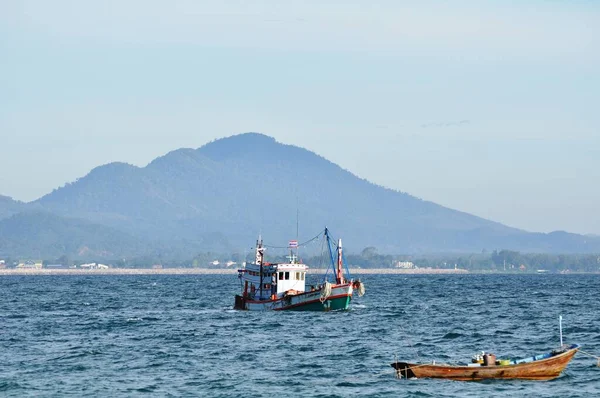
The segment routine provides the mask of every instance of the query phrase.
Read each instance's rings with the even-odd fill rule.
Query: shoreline
[[[129,269],[125,268],[93,269],[0,269],[0,277],[5,276],[76,275],[83,276],[91,275],[96,276],[123,275],[233,275],[237,274],[237,269],[184,268],[170,268],[156,269],[134,268]],[[463,275],[568,275],[572,274],[591,275],[598,275],[600,272],[540,273],[516,273],[481,271],[470,271],[463,269],[435,269],[429,268],[407,269],[399,269],[381,268],[365,269],[357,268],[349,270],[352,275]],[[309,269],[306,273],[315,275],[324,274],[326,269]]]
[[[43,269],[0,269],[0,276],[16,276],[39,275],[233,275],[237,273],[237,269],[219,269],[197,268],[188,268],[138,269],[117,268],[101,269]],[[402,269],[351,269],[351,274],[357,275],[372,274],[404,274],[408,275],[415,274],[466,274],[471,273],[466,270],[460,269],[418,269],[408,270]],[[309,269],[307,274],[324,274],[326,270],[322,269]]]

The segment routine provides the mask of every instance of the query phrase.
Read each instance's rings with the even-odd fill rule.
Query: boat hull
[[[352,297],[353,289],[351,284],[333,285],[330,296],[322,297],[322,289],[287,296],[273,300],[260,300],[262,301],[244,299],[242,296],[236,296],[235,307],[237,309],[255,311],[267,311],[271,310],[278,311],[284,310],[297,311],[323,311],[346,310],[349,306]]]
[[[390,365],[396,369],[398,377],[411,378],[440,378],[464,381],[475,381],[489,379],[515,379],[538,380],[550,380],[559,376],[571,360],[579,348],[579,346],[575,345],[569,349],[562,353],[546,359],[512,365],[482,366],[458,366],[427,364],[419,364],[403,362],[395,362]]]

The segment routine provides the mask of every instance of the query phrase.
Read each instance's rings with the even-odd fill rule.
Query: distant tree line
[[[384,254],[379,254],[375,247],[367,247],[359,254],[345,254],[345,261],[350,267],[371,268],[394,268],[400,262],[412,262],[415,267],[441,269],[458,268],[473,271],[512,272],[536,272],[540,270],[551,272],[560,272],[564,271],[577,272],[600,272],[600,254],[560,254],[538,253],[521,253],[516,251],[504,250],[488,252],[465,254],[394,255]],[[225,268],[224,263],[229,260],[237,262],[238,267],[244,261],[253,261],[253,255],[244,256],[239,254],[235,254],[227,256],[218,256],[212,253],[204,253],[195,257],[189,264],[193,266],[204,267],[214,267],[210,263],[216,259],[220,262],[218,267]],[[327,253],[324,259],[322,255],[303,258],[303,262],[314,268],[325,268],[331,263]],[[274,262],[281,262],[286,261],[286,256],[275,256],[268,260]],[[184,266],[185,262],[181,262],[179,266]]]
[[[600,254],[570,254],[524,253],[508,250],[466,254],[399,255],[379,254],[375,247],[367,247],[358,254],[346,253],[344,257],[349,267],[370,268],[395,268],[399,262],[411,262],[418,268],[448,269],[455,268],[484,272],[536,272],[540,270],[551,272],[600,272]],[[151,268],[157,265],[167,268],[239,268],[244,261],[253,261],[254,253],[238,253],[224,254],[212,252],[202,252],[189,259],[168,256],[154,255],[114,259],[98,258],[73,258],[67,255],[63,255],[57,258],[43,258],[43,264],[61,264],[68,267],[86,262],[94,262],[105,263],[117,268]],[[329,253],[322,255],[314,255],[300,259],[312,268],[326,268],[331,263]],[[4,257],[7,267],[15,267],[22,259],[18,258]],[[287,262],[286,256],[272,255],[266,260],[272,262]]]
[[[408,261],[420,268],[459,268],[474,271],[536,272],[542,270],[553,272],[569,271],[574,272],[600,272],[600,254],[560,254],[538,253],[523,253],[507,250],[494,251],[490,253],[452,254],[436,254],[413,256],[382,255],[378,254],[371,248],[367,248],[359,255],[352,255],[347,257],[347,263],[364,268],[384,268],[393,267],[400,261]]]

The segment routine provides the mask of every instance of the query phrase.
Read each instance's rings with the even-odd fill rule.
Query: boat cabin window
[[[282,280],[283,280],[284,274],[283,272],[279,272],[279,278],[277,279]]]
[[[303,271],[301,274],[301,280],[305,280],[305,274]]]
[[[295,278],[296,280],[300,280],[300,272],[296,272],[295,274]]]
[[[289,280],[289,274],[290,274],[287,270],[285,273],[285,280]]]

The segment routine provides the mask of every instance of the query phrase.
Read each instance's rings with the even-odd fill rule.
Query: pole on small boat
[[[559,324],[560,342],[560,347],[563,347],[563,343],[562,326],[562,315],[559,315]]]
[[[594,358],[597,359],[597,366],[600,367],[600,356],[597,356],[584,351],[580,349],[579,348],[578,352],[583,354]],[[559,322],[560,338],[561,348],[563,347],[562,328],[562,315],[559,315]]]

